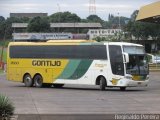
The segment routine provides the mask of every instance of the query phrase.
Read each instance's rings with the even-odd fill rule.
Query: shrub
[[[13,115],[14,111],[15,108],[14,108],[13,104],[8,97],[4,95],[0,95],[0,117],[5,117],[3,116],[7,117],[6,116],[8,117],[12,115]]]

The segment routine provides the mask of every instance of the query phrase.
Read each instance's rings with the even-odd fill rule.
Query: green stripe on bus
[[[81,61],[82,60],[70,60],[68,64],[65,68],[61,75],[57,78],[61,79],[67,79],[71,77],[73,75]]]
[[[90,66],[93,61],[94,60],[81,60],[81,61],[77,68],[71,77],[67,78],[70,79],[79,79],[80,78],[86,73]]]

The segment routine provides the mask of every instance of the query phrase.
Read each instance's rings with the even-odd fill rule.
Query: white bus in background
[[[147,53],[147,55],[149,59],[149,63],[150,63],[153,64],[151,63],[159,64],[160,62],[160,56]]]
[[[53,86],[57,87],[61,87],[65,84],[72,84],[95,85],[99,85],[101,90],[105,90],[106,87],[119,87],[121,91],[129,87],[147,86],[149,81],[149,73],[148,64],[146,61],[146,54],[142,45],[130,43],[118,42],[109,42],[103,43],[86,41],[82,40],[77,41],[67,40],[56,40],[58,41],[38,42],[11,42],[8,47],[7,66],[7,79],[13,81],[24,82],[25,86],[30,87],[34,86],[37,87],[41,87],[46,84],[49,85],[53,84]]]

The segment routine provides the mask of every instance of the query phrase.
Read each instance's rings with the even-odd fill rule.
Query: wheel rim
[[[33,84],[32,79],[30,75],[25,75],[24,79],[24,83],[26,87],[31,87]]]
[[[35,84],[37,87],[41,87],[42,85],[42,80],[41,76],[37,76],[35,79]]]
[[[25,79],[25,82],[28,83],[29,83],[31,79],[28,75]]]

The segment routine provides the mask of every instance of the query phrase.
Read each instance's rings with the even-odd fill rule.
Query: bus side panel
[[[38,73],[39,74],[41,75],[43,79],[43,83],[52,83],[53,81],[53,71],[52,73],[53,69],[49,68],[38,68],[40,69],[36,69],[33,73],[35,74],[34,75]]]
[[[8,68],[7,75],[7,79],[9,80],[21,82],[22,81],[21,76],[21,68],[10,68],[9,70]]]

